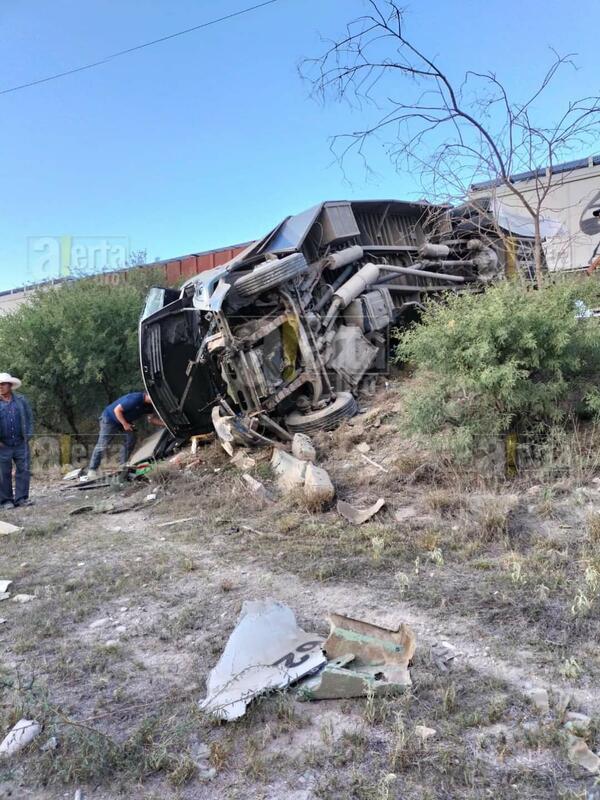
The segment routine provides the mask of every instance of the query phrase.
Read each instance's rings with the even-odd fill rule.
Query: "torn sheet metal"
[[[243,716],[251,699],[268,691],[285,688],[293,682],[322,668],[327,661],[321,650],[323,642],[319,636],[305,632],[297,625],[294,613],[288,606],[272,601],[250,601],[244,603],[237,626],[231,634],[224,651],[216,666],[210,673],[207,683],[207,697],[199,703],[201,709],[220,719],[233,720]]]
[[[408,668],[415,651],[416,642],[414,634],[407,625],[402,624],[395,630],[385,628],[366,622],[335,614],[330,614],[331,633],[323,646],[329,661],[323,671],[315,677],[303,682],[300,695],[307,699],[330,699],[356,697],[372,694],[379,696],[400,693],[412,684]]]
[[[358,525],[362,524],[370,519],[380,511],[385,505],[385,500],[381,497],[371,506],[365,509],[359,509],[344,501],[338,501],[337,506],[337,510],[339,514],[352,523]]]
[[[22,528],[0,520],[0,535],[7,535],[13,533],[17,533],[23,530]]]
[[[166,428],[162,428],[157,431],[145,439],[130,457],[128,464],[131,467],[153,461],[159,460],[171,454],[176,443],[175,439]]]

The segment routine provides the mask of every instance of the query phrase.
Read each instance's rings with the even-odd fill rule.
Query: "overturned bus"
[[[150,291],[140,323],[140,353],[143,378],[154,405],[172,434],[180,439],[217,429],[225,437],[244,444],[290,439],[291,434],[332,427],[357,412],[357,393],[366,382],[386,369],[392,328],[414,319],[426,298],[450,291],[479,288],[516,265],[528,274],[533,262],[533,242],[526,237],[505,236],[489,221],[484,207],[457,212],[431,203],[380,201],[328,201],[282,221],[276,228],[224,265],[191,278],[179,289],[155,288]]]

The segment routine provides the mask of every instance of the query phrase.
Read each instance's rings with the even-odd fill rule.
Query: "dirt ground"
[[[588,471],[538,483],[531,476],[493,483],[475,472],[451,467],[418,450],[398,433],[398,403],[393,390],[372,399],[365,412],[338,430],[316,437],[320,464],[329,470],[339,497],[362,507],[382,497],[387,505],[372,521],[353,527],[331,507],[315,512],[278,493],[269,466],[270,451],[257,452],[251,474],[273,493],[273,503],[253,493],[216,443],[205,447],[194,469],[164,468],[148,482],[82,492],[70,484],[36,485],[35,507],[3,513],[1,519],[22,526],[23,532],[0,537],[0,578],[12,579],[11,593],[35,595],[29,603],[0,602],[1,686],[0,733],[23,717],[40,721],[44,730],[25,753],[0,763],[0,798],[71,798],[79,788],[85,798],[181,798],[417,800],[423,798],[590,798],[596,777],[568,760],[564,726],[566,707],[592,717],[586,740],[595,753],[600,747],[600,653],[600,484]],[[301,702],[292,689],[255,701],[241,720],[230,723],[212,721],[197,709],[208,673],[221,654],[245,600],[268,598],[289,604],[303,629],[326,636],[331,610],[382,624],[410,623],[418,637],[410,691],[394,698]],[[534,688],[548,689],[550,711],[539,710],[527,694]],[[417,724],[434,728],[435,735],[423,742],[414,732]],[[366,454],[355,447],[365,441],[371,446]]]

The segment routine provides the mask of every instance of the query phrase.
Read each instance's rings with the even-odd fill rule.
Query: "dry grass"
[[[60,748],[42,753],[37,744],[0,777],[14,791],[54,800],[82,785],[93,796],[139,800],[155,797],[256,799],[291,796],[302,789],[323,800],[443,800],[447,798],[580,798],[588,781],[567,763],[558,734],[558,717],[536,720],[508,673],[495,678],[470,668],[468,651],[445,673],[430,656],[430,637],[484,650],[526,676],[534,672],[550,685],[572,686],[593,696],[600,674],[596,643],[600,635],[600,512],[587,510],[589,501],[575,503],[577,485],[552,490],[550,514],[527,510],[536,503],[517,482],[499,492],[457,479],[447,463],[419,457],[388,434],[384,413],[382,424],[371,431],[359,420],[336,435],[350,447],[333,450],[334,434],[323,434],[318,445],[340,495],[359,505],[368,498],[385,497],[388,507],[363,526],[351,526],[331,508],[310,510],[283,498],[269,504],[251,494],[223,453],[214,444],[202,451],[205,463],[192,472],[157,480],[158,503],[121,515],[67,516],[83,498],[50,497],[27,514],[26,533],[3,539],[4,575],[15,580],[14,591],[35,593],[37,599],[28,605],[6,604],[9,623],[0,629],[8,669],[0,672],[2,732],[21,716],[35,717],[46,725],[40,743],[55,735]],[[293,606],[304,629],[327,635],[326,612],[341,609],[363,617],[387,615],[391,621],[412,613],[423,621],[413,667],[413,690],[401,696],[299,704],[291,692],[260,699],[236,725],[206,720],[196,709],[206,675],[220,655],[245,599],[274,597]],[[354,444],[368,436],[374,450],[368,454],[386,466],[387,474],[355,461]],[[276,494],[267,462],[260,462],[252,473]],[[396,523],[392,509],[414,504],[418,517]],[[423,743],[415,736],[415,725],[434,727],[437,736]],[[193,520],[163,529],[157,523],[188,517]],[[213,782],[202,782],[206,766],[218,771]],[[97,630],[89,626],[102,616],[110,620]],[[590,745],[600,746],[594,727]]]
[[[425,504],[433,511],[437,512],[444,516],[456,515],[460,511],[466,508],[468,500],[460,491],[455,491],[448,489],[436,489],[430,491],[425,494],[424,499]]]

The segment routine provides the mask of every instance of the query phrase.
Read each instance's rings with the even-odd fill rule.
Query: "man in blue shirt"
[[[100,418],[100,428],[98,440],[93,452],[87,474],[88,480],[93,480],[97,478],[97,472],[104,454],[110,441],[117,435],[122,441],[120,464],[126,464],[133,449],[135,442],[134,422],[146,415],[151,415],[151,421],[162,426],[162,422],[157,416],[148,394],[143,392],[132,392],[119,398],[105,408]]]
[[[33,417],[30,405],[24,396],[15,392],[21,385],[21,381],[7,373],[0,373],[0,507],[8,509],[29,504],[30,470],[29,440],[33,434]],[[15,466],[15,485],[13,493],[13,462]]]

